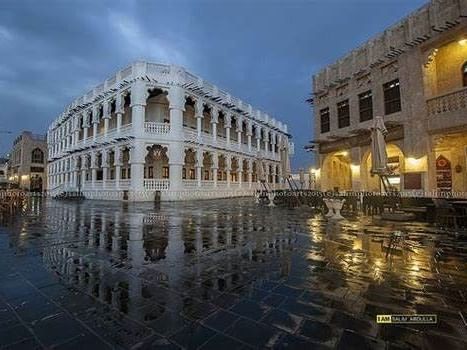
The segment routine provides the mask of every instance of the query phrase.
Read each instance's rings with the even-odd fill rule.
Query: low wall
[[[255,191],[254,189],[227,189],[198,190],[163,191],[160,192],[160,197],[161,201],[178,201],[189,200],[210,199],[221,198],[240,197],[253,196]],[[86,199],[95,200],[117,200],[140,201],[154,201],[156,196],[156,191],[144,191],[138,192],[118,190],[91,190],[89,191],[82,191],[82,193]]]

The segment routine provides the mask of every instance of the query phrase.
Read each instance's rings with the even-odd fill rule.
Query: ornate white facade
[[[288,167],[289,154],[293,148],[286,125],[210,84],[180,67],[143,62],[136,62],[73,102],[50,126],[48,132],[49,161],[48,176],[49,191],[53,194],[68,191],[82,191],[87,198],[104,199],[154,200],[155,191],[161,191],[161,200],[172,200],[249,195],[257,187],[256,183],[261,177],[275,187],[282,183],[282,174]]]

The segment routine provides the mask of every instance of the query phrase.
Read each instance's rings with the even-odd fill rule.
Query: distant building
[[[7,186],[8,182],[8,160],[9,159],[0,157],[0,188],[4,188]]]
[[[47,140],[45,135],[40,135],[34,134],[28,131],[24,131],[14,140],[10,155],[8,177],[11,182],[18,185],[22,189],[29,191],[41,191],[46,189],[47,148]]]
[[[389,181],[401,190],[450,191],[467,192],[467,8],[465,0],[447,0],[443,1],[432,1],[361,46],[353,50],[335,63],[324,68],[313,77],[314,131],[313,147],[318,150],[320,183],[321,190],[380,190],[380,182],[377,176],[371,176],[370,142],[369,129],[375,116],[382,116],[388,130],[387,141],[387,151],[390,165],[394,171]]]
[[[108,199],[153,200],[156,191],[160,191],[162,200],[176,200],[248,195],[252,193],[258,180],[264,179],[273,186],[280,186],[283,179],[282,172],[293,149],[287,125],[231,95],[181,67],[145,62],[136,62],[114,75],[84,96],[79,97],[49,126],[48,135],[49,157],[49,188],[52,193],[80,189],[89,199]]]

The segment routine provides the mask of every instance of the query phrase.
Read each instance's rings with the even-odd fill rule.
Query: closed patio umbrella
[[[370,128],[371,132],[371,151],[372,161],[371,174],[386,175],[388,174],[388,159],[386,149],[385,137],[388,132],[384,124],[383,117],[377,116],[374,120],[372,127]]]

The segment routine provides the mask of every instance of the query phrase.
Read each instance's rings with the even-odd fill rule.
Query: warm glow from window
[[[426,171],[427,162],[427,158],[428,157],[424,156],[419,158],[409,157],[406,158],[406,168],[407,170],[416,171]]]
[[[352,164],[350,165],[351,169],[352,175],[359,175],[360,173],[360,165],[354,164]]]
[[[320,175],[320,169],[311,168],[310,171],[310,173],[315,175],[315,176],[317,179]]]
[[[338,156],[342,156],[346,157],[350,154],[349,153],[348,151],[343,151],[336,154]]]

